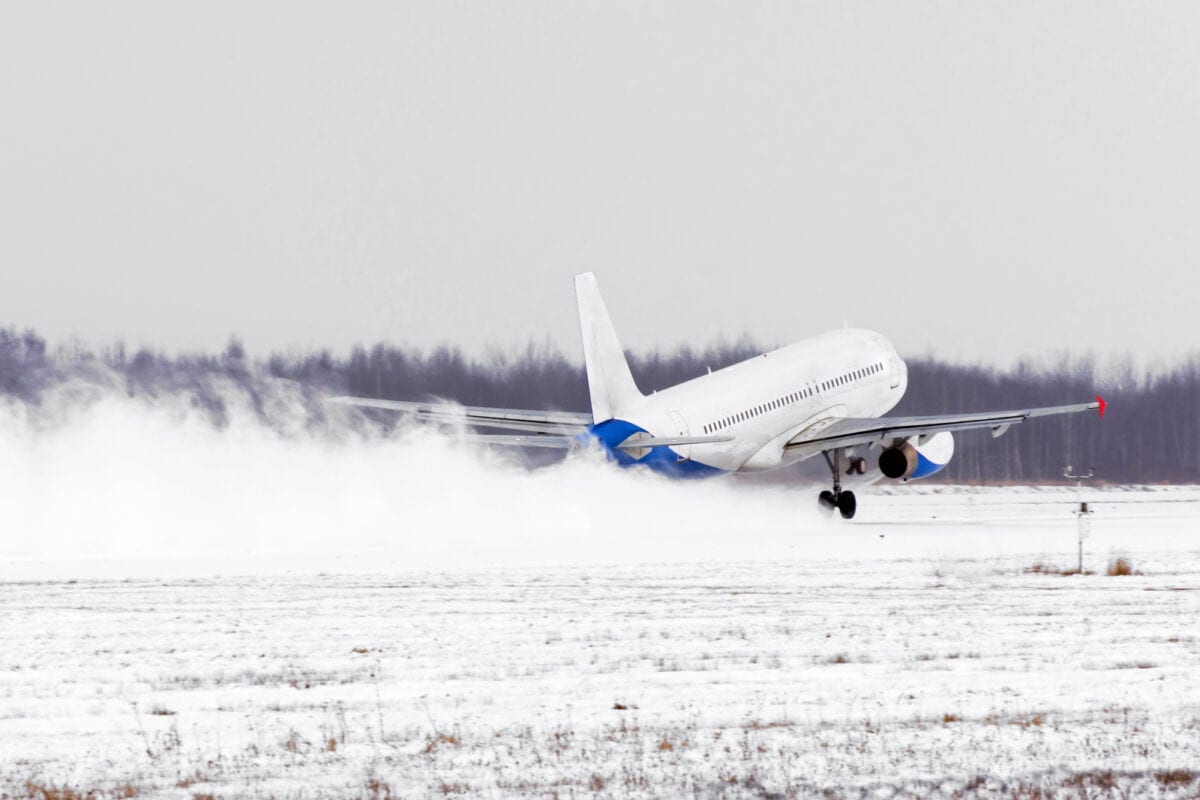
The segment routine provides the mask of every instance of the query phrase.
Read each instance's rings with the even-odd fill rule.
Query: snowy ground
[[[864,496],[862,517],[849,525],[802,515],[793,530],[735,529],[680,548],[687,532],[629,525],[606,552],[543,540],[543,556],[526,541],[508,557],[465,553],[454,535],[446,553],[399,546],[282,553],[225,551],[135,558],[10,557],[4,564],[0,707],[0,787],[11,796],[36,795],[48,788],[172,797],[217,796],[808,796],[826,789],[833,796],[1019,795],[1034,788],[1074,796],[1197,796],[1200,776],[1200,490],[1090,492],[1097,508],[1083,576],[1026,571],[1074,565],[1072,493],[942,490]],[[1116,556],[1125,556],[1139,574],[1110,578],[1104,568]],[[441,557],[462,552],[458,566]]]
[[[0,642],[0,797],[578,797],[1199,796],[1200,792],[1200,488],[1088,491],[1095,513],[1082,575],[1056,574],[1075,566],[1074,491],[907,486],[860,495],[860,517],[849,524],[816,514],[814,491],[721,481],[677,484],[618,470],[585,458],[530,472],[499,456],[412,431],[387,440],[274,434],[243,424],[218,432],[187,417],[105,400],[51,429],[0,414]],[[1137,574],[1109,577],[1105,567],[1121,556]]]

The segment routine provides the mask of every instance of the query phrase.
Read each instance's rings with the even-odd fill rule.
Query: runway
[[[731,529],[723,539],[705,534],[687,549],[678,530],[614,536],[608,547],[558,546],[546,535],[512,548],[463,549],[460,538],[417,554],[406,546],[268,552],[261,549],[137,557],[8,558],[1,587],[0,787],[14,797],[49,788],[168,797],[521,796],[835,796],[1013,795],[1022,789],[1195,796],[1200,722],[1200,537],[1200,493],[1193,489],[1093,492],[1096,512],[1085,552],[1086,575],[1057,575],[1075,565],[1075,524],[1070,491],[931,489],[875,495],[855,524],[817,523],[793,532]],[[1135,575],[1104,574],[1116,557],[1126,558]]]

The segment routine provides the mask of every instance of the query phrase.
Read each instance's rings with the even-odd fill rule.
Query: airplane
[[[882,480],[905,481],[927,477],[946,467],[954,452],[953,431],[990,428],[994,438],[1029,418],[1094,411],[1103,417],[1107,403],[1099,395],[1090,403],[1003,411],[927,416],[885,416],[907,391],[907,366],[891,343],[878,332],[856,329],[836,330],[794,343],[646,396],[635,384],[592,272],[574,278],[592,414],[478,407],[358,397],[334,397],[330,402],[408,413],[423,421],[509,431],[504,434],[474,434],[470,439],[496,445],[566,448],[597,444],[613,462],[624,467],[641,467],[680,478],[769,471],[821,454],[831,471],[832,487],[819,493],[818,506],[849,520],[855,516],[858,504],[853,488]]]

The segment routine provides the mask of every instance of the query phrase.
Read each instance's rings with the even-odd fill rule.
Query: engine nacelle
[[[953,437],[950,432],[940,432],[921,442],[920,437],[904,440],[888,448],[884,449],[879,458],[879,469],[884,476],[893,479],[917,479],[927,477],[941,470],[949,463],[954,451]]]

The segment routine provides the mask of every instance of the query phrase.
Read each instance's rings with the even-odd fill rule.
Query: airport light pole
[[[1072,466],[1067,464],[1063,474],[1065,478],[1075,480],[1077,485],[1078,505],[1077,515],[1078,521],[1078,559],[1077,570],[1079,574],[1083,574],[1083,542],[1090,534],[1090,519],[1092,512],[1087,502],[1082,499],[1082,489],[1083,481],[1094,477],[1094,469],[1090,466],[1087,474],[1072,474]]]

